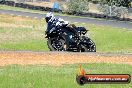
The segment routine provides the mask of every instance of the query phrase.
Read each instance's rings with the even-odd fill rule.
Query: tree
[[[114,5],[112,6],[111,6],[104,4],[106,5],[100,5],[102,4],[98,5],[98,9],[99,11],[104,13],[105,15],[110,16],[122,17],[123,18],[127,17],[128,13],[128,9],[127,8],[122,6],[118,7]]]
[[[130,7],[131,5],[131,0],[100,0],[100,3],[103,4],[108,4],[109,6],[113,6],[114,5],[120,7],[121,6],[126,7]]]
[[[81,13],[89,10],[88,6],[89,4],[89,0],[69,0],[68,5],[67,3],[68,11],[69,12],[73,14],[80,13]]]

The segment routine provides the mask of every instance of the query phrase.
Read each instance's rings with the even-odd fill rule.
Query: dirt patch
[[[23,52],[19,51],[15,52],[11,51],[5,52],[6,51],[2,52],[1,50],[0,55],[0,66],[10,65],[14,64],[27,65],[45,64],[57,66],[59,65],[66,64],[83,63],[116,63],[131,64],[132,66],[132,55],[121,55],[117,54],[119,55],[113,54],[106,54],[90,53],[76,53],[60,52]]]

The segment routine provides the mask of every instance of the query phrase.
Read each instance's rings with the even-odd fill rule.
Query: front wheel
[[[89,38],[85,37],[83,40],[83,43],[81,45],[81,52],[96,52],[96,46],[94,42]]]

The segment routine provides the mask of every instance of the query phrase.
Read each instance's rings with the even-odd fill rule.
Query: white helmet
[[[54,20],[54,18],[55,18],[53,13],[52,12],[48,12],[50,13],[47,13],[45,19],[48,24],[49,20]]]

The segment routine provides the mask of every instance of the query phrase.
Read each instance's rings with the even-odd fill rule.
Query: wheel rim
[[[67,46],[66,45],[65,41],[62,39],[53,39],[51,42],[52,47],[56,50],[59,51],[65,51]]]

